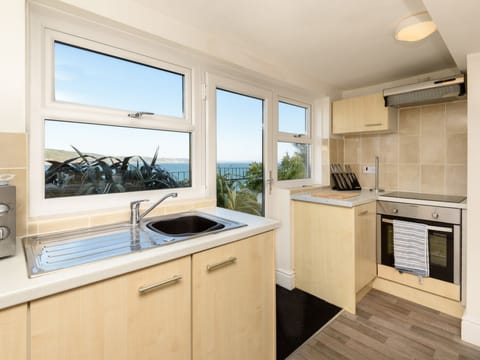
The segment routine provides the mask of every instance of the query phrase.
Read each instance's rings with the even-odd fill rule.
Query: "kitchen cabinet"
[[[170,359],[191,359],[191,260],[189,256],[68,291],[31,302],[30,308],[31,320],[31,360],[77,360],[113,359],[117,360]]]
[[[299,201],[293,201],[294,264],[296,276],[296,287],[349,311],[355,313],[356,301],[369,289],[369,285],[376,276],[376,253],[375,220],[376,206],[375,201],[354,207],[346,207]]]
[[[1,310],[0,311],[0,359],[5,360],[27,360],[27,304],[24,304]]]
[[[192,259],[193,338],[193,360],[237,359],[264,360],[273,360],[275,356],[275,288],[274,263],[274,239],[273,232],[268,232],[233,243],[195,254]]]
[[[332,134],[348,134],[368,132],[384,132],[395,131],[397,127],[397,123],[398,109],[391,107],[385,107],[382,93],[370,94],[372,95],[361,96],[334,101],[332,107]]]

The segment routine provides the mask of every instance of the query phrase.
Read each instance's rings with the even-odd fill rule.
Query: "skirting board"
[[[477,318],[473,318],[465,314],[462,319],[461,328],[461,334],[462,340],[470,343],[477,346],[480,346],[480,323]]]
[[[288,290],[293,290],[295,287],[295,272],[292,271],[288,272],[284,270],[278,269],[276,269],[276,284]]]

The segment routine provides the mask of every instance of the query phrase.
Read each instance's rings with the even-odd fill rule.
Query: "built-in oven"
[[[430,277],[440,280],[460,285],[461,279],[461,210],[456,208],[438,207],[387,201],[377,201],[377,262],[383,265],[394,267],[395,257],[393,239],[394,235],[393,222],[395,219],[411,222],[426,224],[428,231],[429,269]]]

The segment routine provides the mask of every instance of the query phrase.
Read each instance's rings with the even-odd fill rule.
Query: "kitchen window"
[[[290,100],[282,100],[278,102],[278,122],[277,145],[277,178],[279,181],[292,180],[307,179],[311,178],[311,129],[310,106],[305,104]]]
[[[30,151],[30,193],[31,212],[33,216],[122,207],[127,209],[130,201],[143,198],[153,199],[174,188],[182,198],[201,196],[205,189],[202,167],[204,163],[201,142],[201,123],[195,123],[192,114],[192,66],[181,65],[184,59],[151,42],[128,37],[112,29],[101,31],[101,27],[80,20],[70,28],[60,19],[42,19],[32,16],[30,59],[31,72]],[[161,60],[163,49],[169,61]]]

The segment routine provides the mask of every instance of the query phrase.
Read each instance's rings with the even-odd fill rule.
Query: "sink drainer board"
[[[317,193],[312,193],[311,196],[320,198],[324,198],[338,200],[343,200],[359,196],[360,194],[356,192],[340,192],[342,193],[334,192],[319,192]]]
[[[192,239],[205,235],[245,226],[245,224],[240,223],[208,214],[197,212],[189,212],[173,215],[153,218],[137,226],[126,223],[91,228],[52,234],[24,237],[23,242],[26,256],[27,268],[30,277],[34,277],[48,272],[122,255]],[[190,232],[196,229],[190,225],[186,226],[187,231],[181,231],[181,218],[190,221],[192,217],[204,219],[206,224],[214,223],[218,225],[202,228],[202,232]],[[157,230],[148,224],[162,223],[166,221],[169,223],[176,220],[174,231],[170,233],[168,227],[163,231]]]

